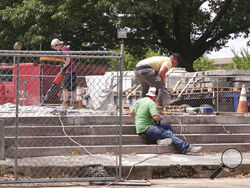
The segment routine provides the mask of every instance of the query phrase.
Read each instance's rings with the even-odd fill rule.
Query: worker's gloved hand
[[[160,125],[160,123],[161,119],[160,121],[156,121],[154,120],[155,125]]]
[[[160,120],[159,121],[155,121],[154,119],[154,121],[156,125],[160,125],[160,123],[164,116],[162,115],[160,115]]]

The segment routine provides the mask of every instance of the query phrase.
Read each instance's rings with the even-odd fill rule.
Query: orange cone
[[[82,99],[80,86],[78,86],[76,90],[77,95],[77,99],[79,103],[79,108],[83,108],[83,101],[82,100],[84,99]]]
[[[246,92],[246,87],[244,83],[242,86],[242,87],[240,96],[239,101],[237,112],[242,113],[247,113],[248,111],[247,101]]]

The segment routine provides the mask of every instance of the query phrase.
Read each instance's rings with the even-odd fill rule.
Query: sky
[[[250,50],[250,46],[247,46],[247,43],[250,39],[248,38],[244,39],[244,37],[240,37],[238,38],[233,40],[229,40],[227,44],[225,45],[229,47],[225,47],[221,49],[222,50],[216,52],[214,51],[209,54],[207,54],[207,57],[210,59],[219,58],[234,57],[234,54],[232,53],[232,49],[234,49],[236,53],[240,56],[240,52],[244,49],[248,49],[249,52]]]
[[[232,40],[229,40],[225,47],[220,50],[221,51],[215,51],[209,53],[211,54],[206,54],[206,56],[210,59],[219,58],[234,57],[234,54],[232,53],[232,49],[234,49],[236,53],[240,56],[240,51],[242,51],[244,49],[248,49],[248,51],[250,51],[250,47],[248,46],[247,48],[247,43],[250,39],[250,38],[243,39],[245,38],[241,36],[236,39]],[[208,3],[208,1],[205,1],[201,7],[201,9],[204,9],[209,10]],[[216,16],[216,14],[214,13],[212,13],[212,18]]]

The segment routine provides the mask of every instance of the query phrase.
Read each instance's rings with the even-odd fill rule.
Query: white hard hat
[[[157,91],[155,87],[150,87],[148,91],[149,92],[144,95],[154,97],[157,95]]]
[[[51,47],[55,46],[59,44],[63,44],[63,41],[60,41],[60,40],[56,38],[52,40],[51,43]]]

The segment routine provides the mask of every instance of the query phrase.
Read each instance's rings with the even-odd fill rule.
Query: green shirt
[[[132,109],[134,110],[135,118],[136,132],[137,134],[145,132],[149,126],[154,124],[154,119],[151,117],[155,115],[159,115],[159,114],[156,107],[156,103],[148,97],[144,97],[136,102],[133,106]]]

